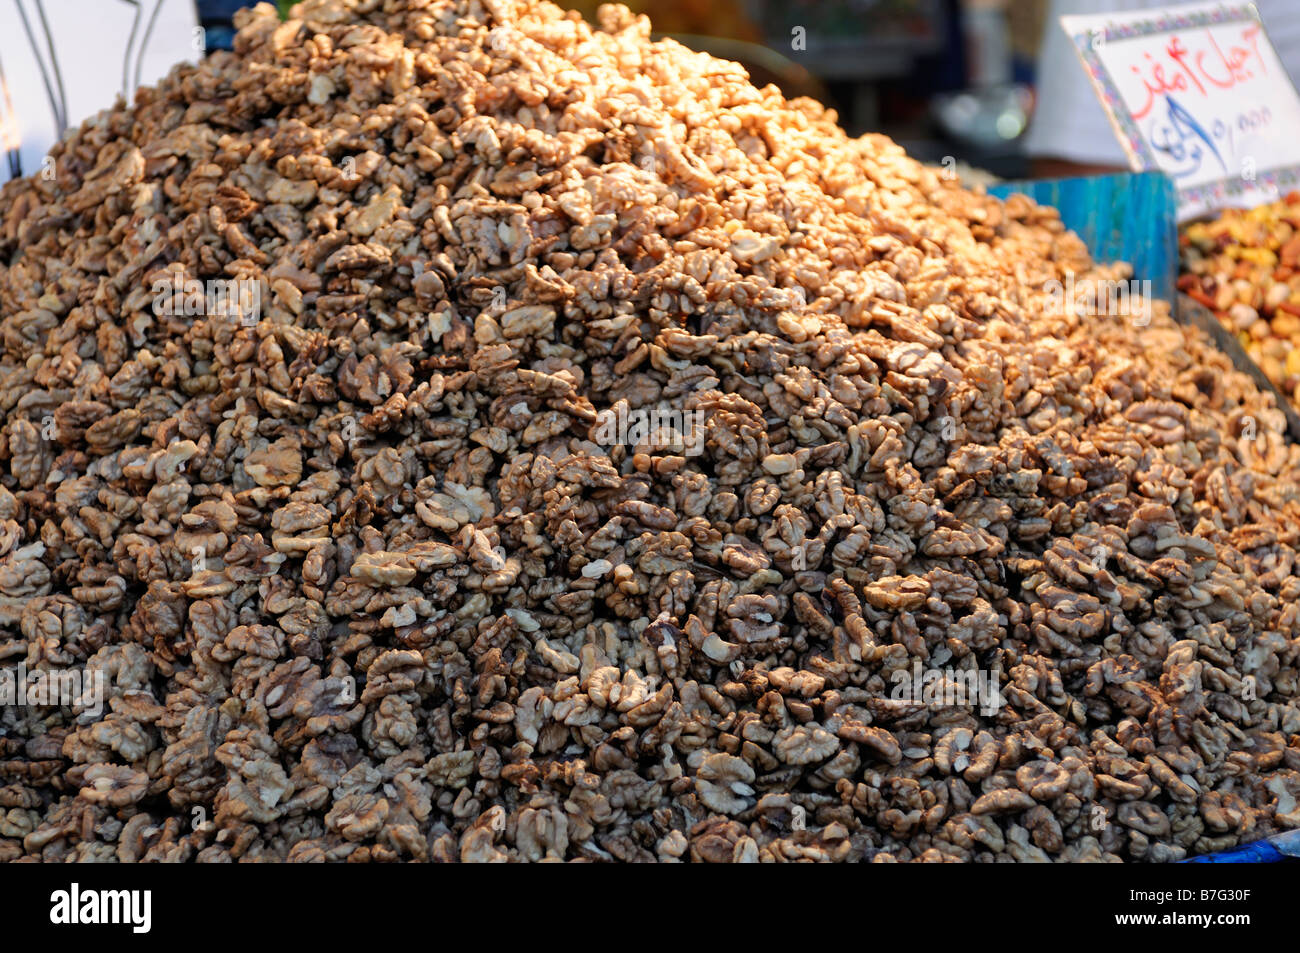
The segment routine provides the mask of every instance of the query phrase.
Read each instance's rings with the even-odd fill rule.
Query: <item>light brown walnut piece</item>
[[[148,779],[144,772],[127,767],[100,763],[88,765],[84,770],[83,777],[85,786],[81,789],[81,796],[91,803],[104,803],[116,808],[121,808],[138,802],[146,794]]]
[[[706,757],[701,764],[697,773],[696,790],[702,802],[712,810],[727,814],[734,814],[744,810],[749,802],[745,799],[755,794],[751,785],[755,778],[755,773],[752,767],[741,758],[721,753],[715,753]]]

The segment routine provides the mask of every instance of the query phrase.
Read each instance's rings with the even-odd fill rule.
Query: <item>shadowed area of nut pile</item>
[[[55,177],[17,180],[0,191],[0,402],[0,656],[8,668],[103,675],[106,704],[0,708],[0,858],[104,860],[1174,860],[1300,825],[1300,710],[1296,709],[1300,451],[1282,442],[1279,412],[1207,342],[1156,307],[1150,325],[1053,306],[1046,282],[1123,278],[1123,267],[1097,268],[1052,210],[970,194],[877,135],[850,140],[821,106],[750,86],[741,67],[649,38],[649,25],[620,7],[603,7],[599,31],[545,3],[310,0],[282,24],[268,4],[240,15],[237,44],[90,121],[55,149]],[[252,323],[155,288],[256,280],[261,320]],[[654,408],[693,422],[675,446],[607,431]],[[982,678],[1002,704],[951,693]]]

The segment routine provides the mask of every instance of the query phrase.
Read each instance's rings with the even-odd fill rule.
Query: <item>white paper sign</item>
[[[1178,191],[1180,221],[1228,206],[1251,207],[1274,199],[1300,183],[1300,97],[1273,47],[1253,3],[1199,3],[1126,13],[1061,17],[1061,24],[1071,38],[1134,170],[1160,169],[1172,177]]]
[[[19,173],[32,175],[42,170],[45,154],[64,132],[112,104],[120,94],[130,103],[137,87],[158,81],[179,61],[197,62],[203,51],[203,37],[193,0],[0,0],[0,169],[0,184]]]

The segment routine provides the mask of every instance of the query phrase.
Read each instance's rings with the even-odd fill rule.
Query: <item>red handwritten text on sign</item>
[[[1256,23],[1240,27],[1240,43],[1226,49],[1209,29],[1184,34],[1175,34],[1165,42],[1161,55],[1144,52],[1144,65],[1131,64],[1130,69],[1140,80],[1146,92],[1146,101],[1132,113],[1134,119],[1140,120],[1146,117],[1157,104],[1161,96],[1171,92],[1186,93],[1207,97],[1212,88],[1227,90],[1254,78],[1257,73],[1268,74],[1268,63],[1259,50],[1260,28]]]

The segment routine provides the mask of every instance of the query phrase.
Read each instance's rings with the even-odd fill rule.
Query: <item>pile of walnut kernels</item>
[[[649,26],[620,7],[603,7],[599,32],[545,2],[309,0],[282,24],[267,3],[241,16],[235,53],[218,53],[88,123],[55,149],[54,177],[17,180],[0,191],[0,520],[0,657],[6,667],[104,677],[106,704],[0,708],[0,859],[99,860],[1125,860],[1168,861],[1300,826],[1299,451],[1282,442],[1279,413],[1198,334],[1173,325],[1160,304],[1150,325],[1052,306],[1045,283],[1124,277],[1094,266],[1052,210],[970,194],[877,135],[849,140],[820,106],[751,87],[739,66],[648,39]],[[699,454],[593,438],[608,409],[624,414],[665,407],[700,419]],[[156,304],[155,287],[171,282],[258,281],[261,320]],[[996,677],[1003,705],[931,704],[899,692],[915,672]]]

